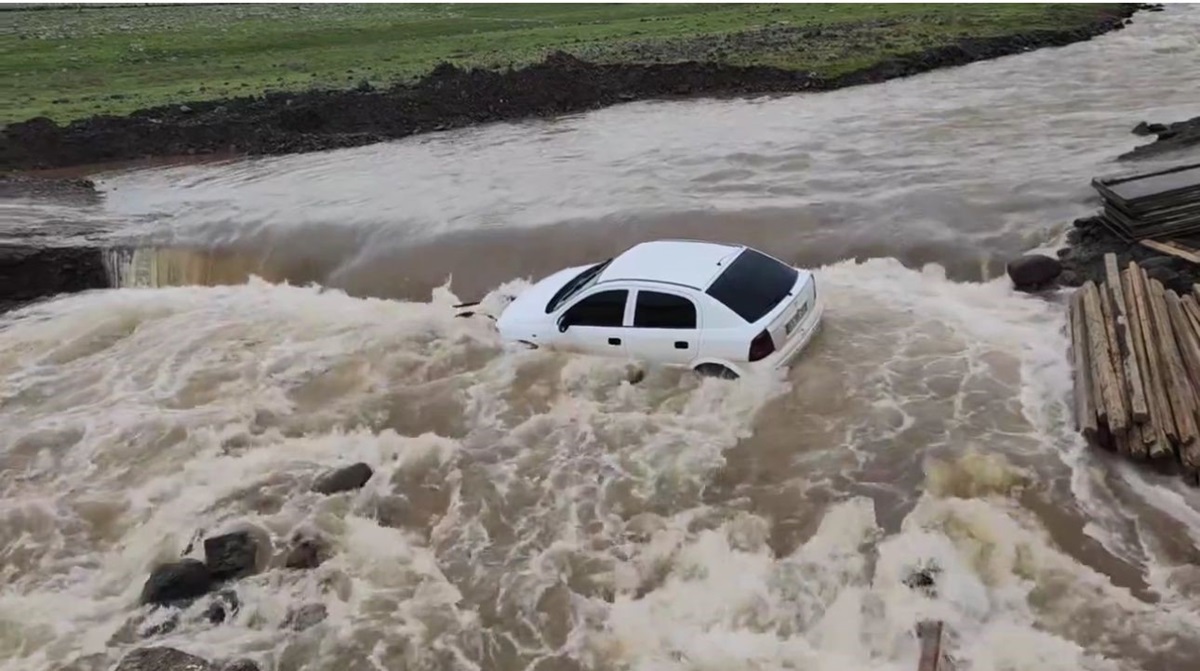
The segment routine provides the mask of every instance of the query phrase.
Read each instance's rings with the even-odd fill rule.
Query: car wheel
[[[716,377],[722,379],[734,380],[739,378],[738,374],[729,368],[723,365],[715,363],[704,363],[694,368],[695,372],[704,377]]]

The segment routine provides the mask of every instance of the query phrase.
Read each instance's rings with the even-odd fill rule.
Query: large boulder
[[[1045,288],[1054,282],[1062,272],[1062,263],[1057,259],[1044,255],[1032,254],[1022,256],[1009,262],[1006,267],[1007,273],[1016,288],[1023,291],[1031,291]]]
[[[188,558],[159,565],[152,572],[144,584],[140,597],[142,605],[148,604],[171,606],[185,606],[209,592],[215,583],[215,579],[207,566],[198,560]]]
[[[114,671],[218,671],[217,667],[202,658],[168,647],[146,647],[137,649],[124,656]]]
[[[312,486],[312,490],[318,493],[328,495],[362,488],[373,475],[373,471],[368,464],[360,462],[349,466],[324,473],[315,480]]]
[[[205,539],[204,544],[205,562],[214,579],[221,581],[236,579],[257,573],[259,544],[249,531],[236,531]]]

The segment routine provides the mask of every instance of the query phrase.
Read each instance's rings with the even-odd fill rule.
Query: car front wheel
[[[694,370],[696,373],[704,377],[716,377],[722,379],[734,380],[739,378],[738,374],[731,369],[723,365],[715,363],[706,363],[698,365]]]

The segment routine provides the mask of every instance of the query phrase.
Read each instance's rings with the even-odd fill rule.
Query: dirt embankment
[[[1132,14],[1148,6],[1128,3],[1084,27],[963,40],[958,43],[892,59],[834,78],[769,67],[741,67],[702,62],[636,65],[591,63],[561,52],[549,55],[543,62],[502,72],[441,65],[415,84],[379,90],[367,86],[354,90],[287,93],[170,105],[140,111],[125,117],[97,116],[62,126],[42,117],[8,126],[0,137],[0,170],[54,168],[148,157],[231,152],[237,154],[281,154],[363,145],[425,132],[489,122],[576,112],[627,101],[692,96],[827,90],[885,80],[1051,46],[1062,46],[1122,28]],[[820,29],[795,30],[796,44],[819,37]]]
[[[108,287],[109,283],[103,260],[103,251],[94,247],[43,247],[0,244],[0,314],[46,297]]]
[[[103,250],[94,247],[48,246],[37,244],[22,244],[18,242],[0,242],[0,314],[48,296],[107,287],[109,283],[103,260]],[[18,175],[0,176],[0,200],[17,199],[36,201],[48,201],[58,204],[83,206],[96,203],[101,197],[89,179],[48,179]]]

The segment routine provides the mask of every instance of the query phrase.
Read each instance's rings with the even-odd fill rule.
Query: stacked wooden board
[[[1125,269],[1119,269],[1115,254],[1105,255],[1106,279],[1098,285],[1090,280],[1072,294],[1070,308],[1076,427],[1092,444],[1110,449],[1137,461],[1146,461],[1181,474],[1190,485],[1200,484],[1200,285],[1194,285],[1191,294],[1180,296],[1149,276],[1132,260]]]
[[[1099,218],[1102,224],[1124,240],[1133,241],[1149,239],[1178,238],[1200,234],[1200,163],[1177,166],[1157,172],[1114,178],[1094,178],[1091,185],[1100,195],[1103,202],[1103,211]]]

